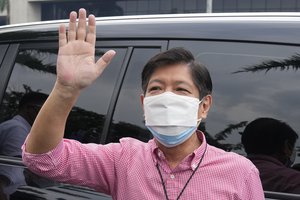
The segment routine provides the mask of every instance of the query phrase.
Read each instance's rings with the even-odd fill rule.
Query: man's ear
[[[141,104],[143,111],[144,114],[144,106],[142,105],[144,105],[143,101],[144,103],[144,97],[145,99],[144,94],[141,94],[140,97]]]
[[[198,114],[198,118],[205,119],[207,116],[209,110],[212,104],[212,96],[210,95],[205,96],[202,100],[202,101],[199,106]]]
[[[144,97],[145,99],[144,94],[141,94],[140,97],[141,104],[143,107],[144,102],[143,104],[144,101]]]

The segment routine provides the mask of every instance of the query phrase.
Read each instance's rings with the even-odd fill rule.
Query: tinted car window
[[[115,84],[126,53],[126,48],[115,48],[117,55],[108,68],[104,72],[102,77],[98,79],[91,87],[85,90],[72,110],[68,118],[67,125],[65,131],[65,138],[70,138],[78,140],[84,143],[94,142],[99,143],[105,118]],[[2,122],[11,118],[16,114],[19,101],[24,94],[33,91],[37,91],[49,94],[54,84],[56,77],[56,69],[57,49],[24,49],[19,51],[15,63],[0,109],[0,121]],[[28,199],[32,199],[32,196],[36,196],[37,199],[55,196],[60,197],[64,196],[67,199],[74,199],[75,191],[80,191],[77,193],[83,195],[87,198],[96,199],[108,199],[110,198],[94,191],[86,192],[87,189],[74,188],[74,186],[67,186],[40,177],[26,170],[21,166],[6,166],[3,161],[0,155],[0,181],[6,181],[6,176],[9,176],[12,181],[13,176],[16,181],[4,189],[4,194],[11,194],[11,199],[26,199],[26,192],[31,191],[31,195],[28,195]],[[96,49],[97,60],[107,48]],[[51,193],[51,186],[56,192]],[[62,194],[67,192],[67,196]],[[4,156],[9,156],[9,153]]]
[[[38,91],[46,93],[49,93],[54,83],[55,77],[55,65],[56,55],[53,50],[35,49],[25,49],[27,50],[22,50],[18,53],[13,70],[2,103],[0,110],[0,121],[8,120],[16,113],[18,104],[21,97],[24,93],[31,91]]]
[[[144,66],[149,59],[153,56],[161,51],[160,48],[134,48],[127,71],[122,86],[118,100],[113,117],[113,120],[110,128],[108,142],[118,142],[120,138],[125,137],[133,137],[139,139],[143,141],[147,141],[151,138],[151,134],[148,131],[144,125],[143,111],[140,100],[140,95],[142,94],[141,83],[141,73]]]
[[[171,41],[169,47],[181,46],[187,48],[192,51],[198,61],[206,65],[211,73],[213,84],[213,105],[204,126],[202,126],[215,142],[222,144],[223,148],[229,151],[235,151],[241,154],[245,155],[241,144],[240,133],[248,122],[260,117],[270,117],[282,120],[286,122],[296,130],[300,130],[299,117],[300,119],[300,108],[299,67],[299,54],[300,48],[296,46],[292,46],[265,44],[222,42],[188,41]],[[300,162],[298,156],[295,163]],[[299,140],[296,146],[299,147]]]
[[[90,87],[83,92],[69,116],[65,133],[65,137],[75,139],[85,143],[90,142],[98,143],[103,127],[105,117],[115,83],[119,74],[118,73],[123,61],[126,50],[126,48],[116,48],[117,55],[113,60],[109,67],[105,70],[102,76]],[[26,49],[20,51],[17,56],[14,68],[8,84],[0,110],[0,122],[11,118],[16,113],[18,102],[23,94],[32,91],[37,91],[49,94],[54,84],[56,77],[56,69],[57,49]],[[102,48],[96,50],[96,55],[100,55],[109,49]]]
[[[66,137],[76,139],[84,143],[99,143],[102,132],[105,119],[114,89],[124,58],[127,48],[114,48],[117,54],[116,55],[108,67],[104,71],[102,75],[90,87],[83,91],[79,98],[68,119],[68,125],[66,131]],[[100,55],[111,48],[103,48],[96,50],[97,60]]]
[[[4,55],[5,55],[7,47],[9,46],[7,45],[0,45],[0,65],[2,63]]]

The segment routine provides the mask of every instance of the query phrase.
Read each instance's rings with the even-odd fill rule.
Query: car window
[[[0,65],[2,62],[7,49],[8,45],[0,45]]]
[[[141,83],[141,73],[144,66],[149,59],[153,56],[162,50],[159,48],[135,48],[133,51],[124,80],[122,86],[118,99],[114,113],[112,122],[109,131],[109,136],[107,142],[118,142],[120,138],[125,137],[133,137],[143,141],[148,141],[152,137],[146,128],[144,124],[143,111],[140,100],[140,95],[142,94]]]
[[[76,103],[69,116],[65,132],[65,138],[70,138],[78,140],[84,143],[93,142],[98,143],[101,136],[103,126],[105,117],[115,83],[119,74],[119,70],[121,66],[126,52],[126,48],[116,48],[117,55],[113,60],[109,67],[104,71],[103,76],[97,79],[93,85],[85,90]],[[0,123],[11,118],[16,114],[19,101],[22,95],[31,91],[36,91],[48,94],[50,93],[56,78],[56,69],[57,49],[25,49],[19,51],[0,109]],[[104,48],[96,49],[96,55],[99,56],[109,49]]]
[[[271,167],[262,168],[265,166],[271,166],[270,162],[272,158],[269,154],[255,154],[247,155],[241,141],[241,134],[244,130],[246,125],[258,118],[273,118],[285,122],[289,125],[299,134],[300,126],[299,122],[300,116],[300,101],[299,74],[300,48],[296,46],[273,44],[230,42],[196,41],[177,41],[170,41],[170,48],[175,47],[184,47],[192,51],[197,61],[207,66],[208,70],[210,71],[213,83],[213,104],[206,120],[200,125],[200,129],[204,131],[208,142],[227,151],[232,151],[248,157],[257,167],[260,171],[261,178],[264,188],[268,187],[275,191],[280,192],[280,189],[272,189],[276,186],[280,185],[280,175],[276,180],[272,175],[274,172]],[[295,170],[300,162],[299,152],[300,144],[299,138],[295,144],[296,158],[293,167]],[[289,160],[279,162],[275,165],[289,166],[290,157]],[[267,197],[276,197],[277,194],[270,192]],[[273,177],[273,181],[269,181],[268,177]],[[283,152],[281,148],[278,152]],[[292,200],[292,195],[288,197]],[[283,172],[281,178],[285,175]],[[261,153],[261,149],[257,151]]]
[[[84,143],[99,143],[101,137],[106,115],[108,111],[109,104],[110,104],[115,85],[118,78],[119,74],[127,49],[128,48],[114,48],[116,55],[109,65],[104,71],[102,75],[88,88],[82,92],[75,106],[72,110],[68,118],[66,130],[66,137],[78,140]],[[97,50],[96,51],[97,59],[105,52],[111,48],[102,48]]]
[[[300,125],[298,121],[300,117],[300,98],[299,77],[300,73],[299,68],[299,54],[300,48],[295,46],[276,45],[268,44],[258,44],[231,42],[180,41],[172,41],[169,48],[180,46],[189,49],[193,53],[197,60],[207,66],[211,74],[213,85],[213,105],[205,122],[205,128],[207,133],[217,142],[223,144],[223,148],[243,154],[244,152],[240,142],[240,133],[244,128],[247,123],[259,117],[271,117],[285,121],[296,130],[300,130]],[[300,158],[297,157],[296,161],[300,162]],[[297,146],[299,147],[300,141],[298,140]],[[297,62],[293,65],[294,59]]]
[[[104,72],[101,77],[97,79],[93,85],[85,90],[78,100],[71,112],[68,118],[64,137],[75,139],[84,143],[91,143],[89,142],[99,143],[105,118],[114,88],[116,82],[122,65],[127,48],[113,48],[117,53],[110,65]],[[49,94],[55,82],[56,76],[56,71],[57,49],[48,49],[33,48],[29,49],[21,49],[17,55],[10,79],[0,108],[0,122],[7,121],[16,115],[18,110],[18,105],[22,96],[27,93],[32,92],[40,92]],[[40,198],[53,195],[60,195],[64,196],[63,193],[70,193],[73,189],[73,193],[77,190],[82,194],[86,193],[87,197],[95,199],[111,199],[109,197],[84,188],[77,188],[71,185],[68,186],[45,179],[30,172],[22,166],[13,166],[17,162],[22,162],[14,160],[21,156],[21,144],[25,141],[25,136],[22,143],[19,137],[17,142],[15,138],[9,137],[1,130],[0,141],[0,184],[10,182],[9,186],[1,187],[5,194],[11,194],[11,199],[20,199],[20,196],[24,196],[28,191],[32,191],[31,197],[35,195]],[[97,59],[106,51],[111,48],[96,48]],[[5,160],[11,160],[12,166],[5,164]],[[61,190],[61,192],[51,192],[51,186],[55,190]],[[73,199],[72,195],[68,194],[66,199]],[[11,144],[18,142],[19,147]],[[6,158],[2,156],[11,156]]]

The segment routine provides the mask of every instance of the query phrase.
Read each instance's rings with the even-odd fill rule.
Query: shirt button
[[[193,170],[196,169],[197,165],[198,164],[194,163],[192,165]]]
[[[174,179],[175,177],[174,173],[173,175],[172,173],[170,176],[171,179]]]

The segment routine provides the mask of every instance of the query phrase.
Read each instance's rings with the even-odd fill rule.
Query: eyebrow
[[[186,86],[191,87],[193,86],[189,83],[185,81],[175,81],[176,86],[177,85],[183,84],[184,85],[188,85]],[[164,84],[164,81],[158,79],[154,79],[154,80],[149,81],[148,85],[152,83],[157,83]]]
[[[165,82],[158,79],[154,79],[154,80],[149,81],[148,85],[152,83],[156,83],[155,82],[163,84]]]

